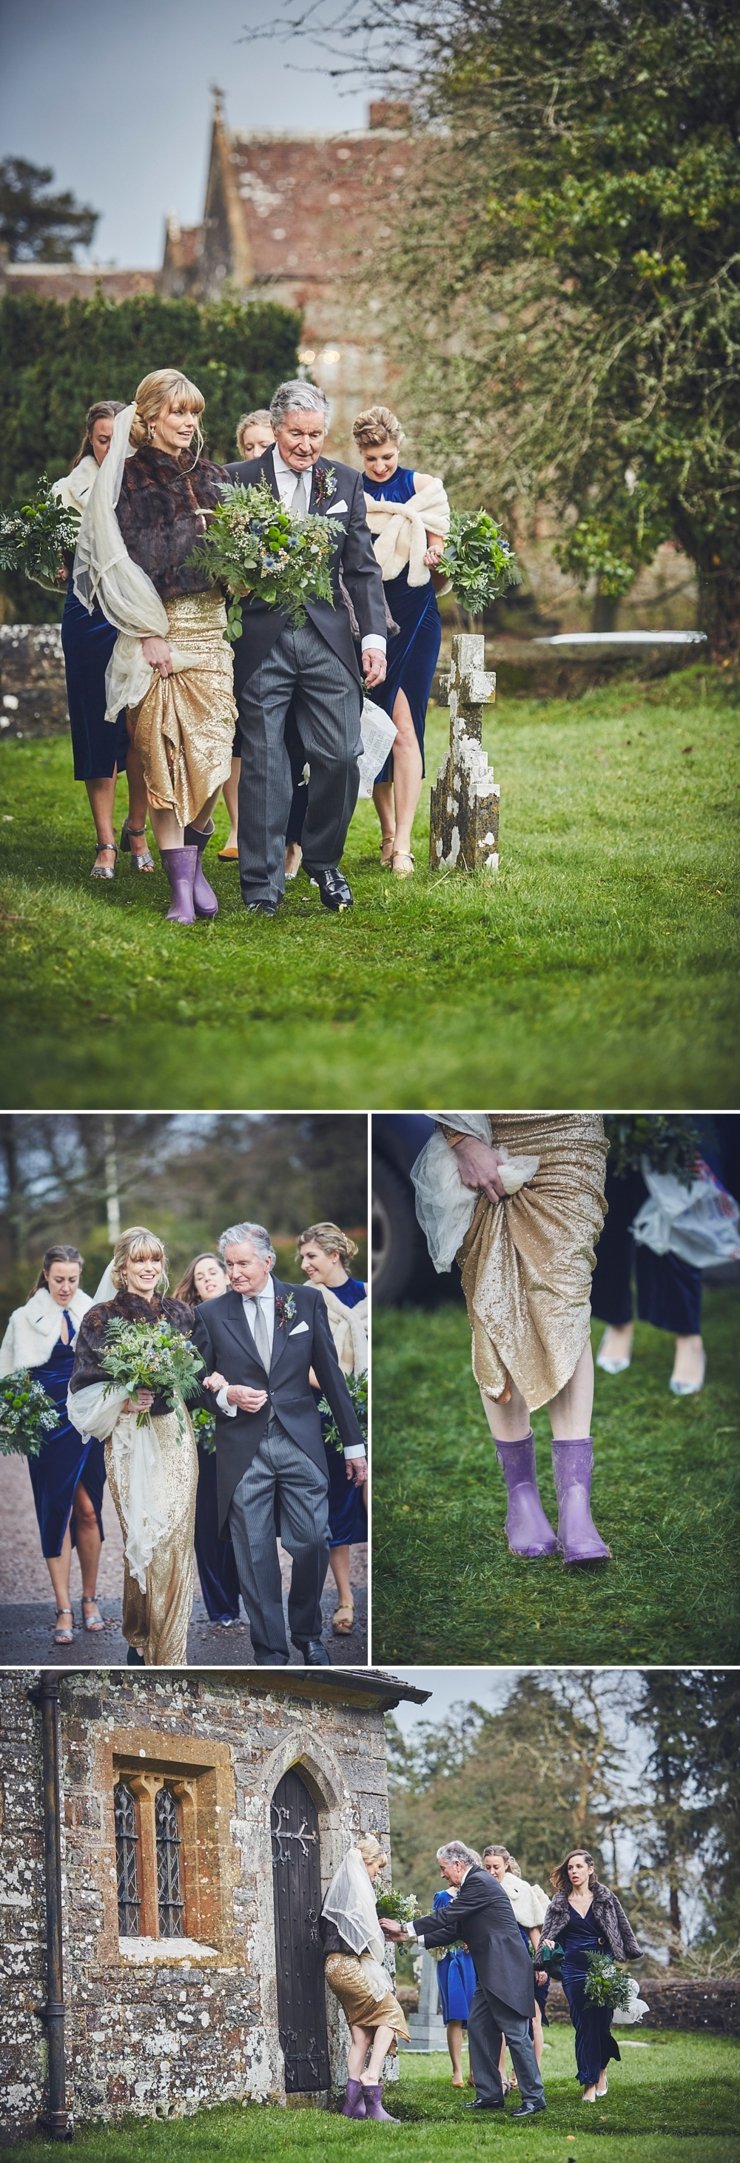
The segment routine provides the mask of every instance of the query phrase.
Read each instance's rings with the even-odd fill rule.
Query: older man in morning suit
[[[451,1841],[436,1851],[441,1872],[458,1896],[442,1910],[417,1918],[413,1924],[401,1925],[381,1919],[381,1927],[388,1938],[406,1935],[420,1939],[429,1947],[448,1945],[463,1939],[473,1959],[478,1980],[468,2019],[471,2062],[476,2084],[476,2102],[468,2107],[480,2110],[504,2110],[503,2087],[498,2069],[503,2034],[506,2038],[521,2094],[521,2105],[508,2115],[519,2120],[545,2110],[544,2091],[529,2030],[535,2002],[533,1962],[522,1940],[511,1903],[499,1883],[483,1868],[476,1852],[460,1841]]]
[[[280,609],[254,599],[243,602],[242,631],[234,646],[235,691],[240,717],[239,859],[242,896],[248,911],[273,916],[284,894],[284,843],[292,795],[290,763],[285,743],[285,725],[290,706],[312,771],[302,840],[304,868],[327,908],[338,912],[353,905],[351,891],[339,865],[358,790],[362,690],[382,681],[386,671],[386,620],[382,581],[366,519],[362,477],[352,466],[322,458],[329,404],[323,391],[301,380],[280,385],[269,410],[276,440],[259,458],[229,465],[231,478],[247,485],[263,482],[294,513],[326,515],[337,537],[331,569],[334,606],[323,600],[308,602],[306,623],[294,629]],[[340,569],[359,624],[362,653],[361,670],[339,584]]]
[[[287,1285],[274,1278],[275,1249],[264,1226],[247,1222],[230,1227],[221,1237],[220,1250],[230,1282],[229,1292],[196,1308],[195,1342],[207,1366],[203,1386],[215,1395],[217,1482],[220,1525],[230,1529],[241,1591],[249,1619],[255,1665],[286,1665],[289,1659],[276,1538],[276,1514],[282,1542],[294,1559],[287,1613],[292,1640],[309,1666],[330,1664],[321,1639],[321,1597],[329,1558],[328,1475],[320,1419],[310,1380],[312,1370],[332,1409],[344,1448],[348,1476],[361,1485],[367,1476],[365,1445],[344,1376],[339,1367],[322,1294],[307,1285]]]

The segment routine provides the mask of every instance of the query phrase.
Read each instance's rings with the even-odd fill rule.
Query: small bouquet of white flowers
[[[208,530],[189,560],[208,571],[215,584],[223,584],[233,598],[227,610],[227,637],[232,641],[240,635],[242,627],[241,599],[258,600],[282,611],[295,628],[305,622],[307,602],[321,599],[334,605],[331,578],[331,560],[339,532],[325,516],[295,514],[274,496],[266,480],[255,485],[232,483],[223,485],[221,502],[209,515]]]
[[[199,1391],[199,1377],[205,1365],[192,1343],[165,1320],[138,1323],[114,1317],[107,1326],[104,1353],[101,1360],[103,1372],[110,1378],[104,1387],[106,1396],[123,1387],[132,1398],[141,1389],[164,1396],[170,1409],[175,1411],[179,1440],[186,1431],[182,1406]],[[137,1426],[146,1427],[149,1423],[149,1411],[141,1410],[137,1415]]]
[[[17,1370],[0,1380],[0,1454],[17,1454],[30,1458],[38,1455],[48,1435],[60,1421],[57,1409],[40,1382],[34,1379],[28,1370]]]
[[[51,485],[45,475],[40,478],[32,499],[11,510],[0,509],[0,572],[14,572],[58,593],[58,580],[65,556],[74,553],[79,531],[79,517],[69,510],[52,492]]]

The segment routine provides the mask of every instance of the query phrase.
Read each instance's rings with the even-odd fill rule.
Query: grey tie
[[[303,473],[298,475],[291,499],[289,509],[297,515],[306,515],[306,493]]]
[[[257,1297],[255,1305],[254,1337],[257,1349],[266,1373],[269,1377],[271,1362],[271,1350],[267,1320],[261,1300]]]

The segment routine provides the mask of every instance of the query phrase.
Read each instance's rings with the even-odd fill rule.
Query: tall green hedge
[[[131,401],[139,381],[154,367],[180,367],[201,389],[207,402],[204,423],[208,453],[220,461],[236,456],[234,428],[243,410],[268,404],[278,382],[297,373],[298,314],[272,302],[244,305],[229,297],[203,306],[190,299],[166,300],[148,294],[115,304],[98,291],[95,297],[61,303],[28,294],[8,294],[0,303],[0,400],[4,417],[0,440],[0,502],[6,506],[23,498],[44,471],[53,480],[68,471],[81,437],[87,407],[100,397]],[[52,597],[22,581],[8,579],[0,589],[6,594],[5,614],[37,622],[59,613]]]

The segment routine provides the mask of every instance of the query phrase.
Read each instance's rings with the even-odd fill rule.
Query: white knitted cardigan
[[[429,581],[430,570],[423,560],[428,547],[427,532],[447,536],[450,523],[450,506],[442,481],[431,477],[429,484],[404,502],[379,501],[366,495],[365,502],[369,528],[374,537],[374,552],[385,582],[395,578],[408,566],[409,586],[421,586]]]

